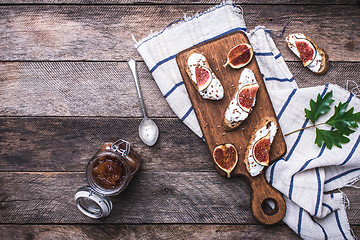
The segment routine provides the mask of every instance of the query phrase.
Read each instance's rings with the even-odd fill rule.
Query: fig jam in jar
[[[83,187],[78,190],[75,196],[75,198],[78,208],[86,215],[93,218],[98,218],[106,216],[109,214],[112,208],[112,204],[109,196],[117,195],[125,189],[134,175],[138,172],[141,164],[141,158],[133,151],[129,142],[120,139],[116,141],[104,143],[96,154],[91,159],[88,164],[86,172],[87,179],[89,186]]]
[[[91,171],[95,182],[97,184],[101,187],[105,189],[115,189],[120,186],[124,181],[126,177],[126,172],[124,164],[122,162],[115,158],[109,157],[104,157],[101,159],[97,159],[97,161],[95,162]]]

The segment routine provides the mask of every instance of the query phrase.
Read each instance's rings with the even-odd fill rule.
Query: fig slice
[[[238,154],[236,149],[234,145],[230,144],[223,144],[216,146],[213,152],[213,158],[218,167],[227,173],[227,177],[230,178],[231,176],[230,174],[235,167],[238,161]]]
[[[224,66],[225,68],[228,64],[229,65],[233,68],[238,69],[247,65],[251,60],[253,56],[253,50],[250,44],[246,43],[242,43],[238,45],[237,45],[230,50],[227,56],[227,61],[225,65]]]
[[[253,151],[254,160],[259,164],[263,166],[269,166],[269,152],[271,147],[270,132],[265,136],[260,139],[254,144]]]
[[[305,67],[312,63],[314,60],[316,56],[317,51],[316,48],[310,40],[297,38],[295,41],[295,44],[300,56],[300,58],[304,66]]]
[[[256,98],[256,94],[259,87],[259,85],[257,84],[249,84],[251,85],[246,85],[244,86],[239,90],[237,98],[239,106],[245,111],[249,113],[251,109],[254,104],[254,102]]]
[[[198,91],[202,91],[206,89],[210,84],[212,80],[212,75],[210,69],[204,66],[197,66],[195,69],[195,74],[197,85],[196,83]]]

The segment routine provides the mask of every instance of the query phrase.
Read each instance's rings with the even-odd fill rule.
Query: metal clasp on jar
[[[118,153],[124,157],[128,155],[130,153],[131,145],[128,141],[122,139],[118,139],[111,145],[110,149]]]

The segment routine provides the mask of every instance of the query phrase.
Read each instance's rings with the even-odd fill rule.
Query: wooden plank
[[[141,119],[125,118],[84,118],[72,117],[64,118],[60,117],[50,118],[45,117],[41,118],[23,117],[19,118],[3,117],[0,121],[0,171],[85,171],[87,163],[104,142],[110,139],[124,138],[131,142],[135,150],[141,155],[144,160],[142,170],[171,171],[215,171],[214,163],[204,142],[178,119],[155,119],[160,131],[159,139],[155,146],[149,148],[141,141],[138,135],[138,129]]]
[[[353,15],[345,7],[343,13],[335,13],[340,9],[336,7],[316,6],[291,7],[284,5],[275,6],[257,9],[259,11],[252,11],[252,6],[244,6],[245,18],[246,23],[249,30],[254,28],[258,25],[264,26],[278,36],[282,33],[286,23],[288,22],[284,36],[279,38],[275,37],[274,40],[284,59],[288,61],[297,61],[298,59],[285,44],[285,39],[287,35],[294,33],[301,32],[312,38],[317,44],[329,54],[329,61],[357,61],[360,57],[360,36],[353,33],[360,31],[360,27],[356,31],[354,26],[349,17]],[[350,31],[339,31],[344,34],[341,36],[336,36],[335,32],[347,27]],[[353,8],[357,19],[356,21],[360,21],[360,10]],[[332,25],[329,25],[327,19],[331,19]],[[315,13],[322,9],[321,14]]]
[[[0,230],[2,234],[2,239],[40,239],[38,240],[59,239],[75,240],[100,239],[165,239],[169,240],[188,239],[261,239],[267,238],[272,240],[275,235],[278,240],[295,240],[301,238],[285,225],[278,225],[267,227],[256,225],[178,225],[180,224],[162,225],[159,224],[153,225],[80,225],[0,225]],[[355,236],[360,237],[360,225],[351,226]]]
[[[175,20],[182,19],[185,13],[190,16],[208,9],[209,5],[105,5],[100,8],[95,5],[77,5],[73,6],[63,5],[2,5],[0,9],[0,41],[1,61],[47,60],[126,60],[131,57],[141,58],[134,47],[131,34],[140,39],[147,36],[151,30],[159,31]],[[360,19],[359,8],[350,5],[244,5],[245,19],[249,30],[258,25],[264,25],[276,34],[280,33],[285,23],[290,21],[285,34],[301,31],[310,37],[328,52],[331,61],[358,61],[360,57],[360,37],[353,33],[360,32]],[[297,58],[287,48],[283,38],[274,39],[286,60],[294,60]],[[355,46],[348,50],[345,46],[350,42]]]
[[[191,0],[143,0],[139,1],[127,0],[73,0],[70,2],[66,0],[0,0],[0,4],[102,4],[100,5],[109,4],[185,4],[192,5],[205,4],[214,5],[219,4],[219,1],[209,0],[199,0],[195,1]],[[233,0],[235,4],[243,4],[241,5],[250,4],[307,4],[311,5],[318,4],[316,5],[325,4],[333,5],[336,4],[352,4],[354,5],[358,3],[356,0],[334,0],[330,2],[326,0],[320,0],[315,2],[310,0],[297,1],[291,0],[263,0],[261,1],[253,0],[237,1]]]
[[[229,65],[226,69],[222,67],[225,61],[228,51],[240,43],[250,43],[244,32],[234,32],[223,37],[200,45],[197,45],[178,54],[176,59],[195,112],[206,141],[210,153],[212,153],[216,147],[222,144],[233,144],[239,157],[238,163],[231,173],[231,176],[241,175],[247,178],[250,184],[252,191],[252,211],[256,219],[263,224],[273,224],[281,220],[285,214],[285,202],[280,193],[273,189],[268,184],[263,176],[252,177],[246,168],[244,161],[247,157],[246,153],[249,141],[258,129],[264,127],[265,121],[262,127],[258,124],[266,118],[272,118],[277,126],[277,131],[272,144],[272,150],[270,153],[270,161],[272,162],[282,157],[286,152],[286,144],[280,127],[276,119],[276,114],[271,103],[265,84],[255,58],[250,61],[246,68],[251,70],[259,87],[256,96],[256,104],[249,116],[241,125],[241,127],[233,131],[227,132],[220,126],[223,121],[225,111],[238,89],[239,80],[241,72],[231,69]],[[224,89],[224,97],[219,101],[206,100],[201,97],[188,75],[188,58],[194,51],[202,53],[207,59],[208,64],[219,79],[227,81],[222,81],[222,85]],[[277,211],[270,215],[264,212],[260,203],[269,198],[273,199],[276,204]],[[219,168],[216,168],[220,174],[225,175],[225,172]]]
[[[95,116],[142,117],[137,94],[129,68],[125,62],[8,62],[1,62],[0,67],[0,115],[7,116]],[[328,73],[322,76],[317,76],[302,66],[301,61],[286,63],[293,74],[299,87],[306,87],[333,83],[345,88],[347,80],[356,81],[360,86],[360,80],[358,74],[360,70],[360,62],[331,62]],[[139,62],[138,67],[139,79],[148,114],[152,117],[176,117],[163,97],[148,69],[144,62]]]
[[[154,119],[160,130],[160,135],[157,143],[152,147],[147,147],[140,139],[137,132],[140,119],[124,118],[81,118],[43,117],[39,118],[25,117],[0,117],[0,171],[84,171],[88,162],[104,142],[110,139],[123,138],[132,143],[133,147],[144,159],[141,169],[152,171],[156,170],[163,171],[215,171],[215,166],[210,153],[205,143],[178,119]]]
[[[80,240],[95,239],[165,239],[169,240],[188,239],[267,239],[272,239],[275,234],[279,240],[290,240],[301,239],[291,229],[284,225],[278,225],[267,227],[256,225],[183,225],[175,224],[167,225],[163,224],[149,225],[110,225],[103,224],[99,225],[0,225],[0,230],[2,234],[2,239],[54,239]],[[359,226],[352,226],[355,233],[359,231]]]
[[[118,196],[111,198],[114,206],[111,215],[102,220],[91,219],[82,214],[76,207],[74,201],[74,195],[78,187],[86,185],[85,173],[34,172],[8,173],[4,172],[0,173],[0,182],[3,189],[0,193],[0,223],[127,223],[230,223],[257,223],[250,212],[250,204],[249,189],[246,182],[239,178],[228,179],[221,177],[215,172],[189,172],[141,171],[133,179],[126,190]]]
[[[142,114],[134,81],[127,63],[104,62],[12,62],[10,63],[0,63],[0,92],[1,100],[0,115],[7,115],[77,116],[120,116],[124,117],[133,116],[142,117]],[[138,66],[139,77],[146,107],[150,116],[175,116],[167,104],[150,74],[145,64],[141,62]]]
[[[349,81],[348,90],[354,90],[356,84],[360,87],[360,79],[358,75],[360,71],[360,64],[353,62],[330,62],[329,71],[324,75],[315,76],[310,70],[302,66],[301,62],[287,62],[290,71],[293,75],[297,83],[300,88],[305,87],[309,87],[313,86],[324,85],[328,83],[336,84],[340,86],[345,89],[347,88],[347,81]]]
[[[59,172],[0,172],[0,182],[2,189],[0,193],[0,223],[12,224],[57,223],[121,223],[125,224],[150,223],[192,223],[203,224],[207,223],[230,224],[258,224],[251,214],[250,205],[250,189],[243,178],[234,178],[228,179],[220,176],[215,172],[187,172],[175,171],[171,172],[161,171],[140,171],[133,179],[126,190],[119,195],[111,198],[114,205],[112,212],[107,218],[100,220],[90,219],[77,210],[73,198],[77,188],[86,184],[85,173]],[[347,211],[350,224],[360,224],[359,214],[360,210],[359,193],[354,189],[344,189],[351,203],[351,209]]]
[[[195,112],[211,154],[214,148],[220,144],[234,143],[240,156],[244,155],[250,138],[255,128],[262,119],[268,117],[277,118],[267,92],[265,84],[255,58],[245,67],[251,69],[255,76],[259,87],[256,97],[256,104],[253,111],[250,113],[248,118],[244,121],[239,129],[227,132],[220,126],[223,121],[225,110],[238,89],[238,82],[241,74],[241,70],[232,70],[229,65],[226,69],[222,67],[226,58],[228,51],[238,43],[249,43],[246,35],[242,32],[237,32],[226,35],[219,39],[193,47],[178,54],[176,59]],[[224,88],[224,97],[219,101],[204,100],[195,88],[191,80],[186,72],[188,68],[187,61],[189,54],[194,51],[196,51],[208,56],[208,63],[218,78],[222,80],[222,85]],[[271,155],[271,160],[277,160],[286,153],[286,145],[280,128],[272,145],[275,150]],[[243,174],[249,176],[244,164],[238,165],[234,170],[233,174]],[[219,169],[219,172],[224,172]]]

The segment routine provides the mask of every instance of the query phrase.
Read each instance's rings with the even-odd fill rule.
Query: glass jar
[[[114,141],[115,142],[110,141],[103,144],[93,157],[90,160],[87,166],[86,175],[89,186],[79,188],[75,195],[75,200],[78,208],[86,215],[93,218],[100,218],[109,215],[113,206],[109,196],[117,195],[125,189],[133,177],[138,171],[141,164],[141,157],[135,153],[131,147],[130,143],[121,139]]]

